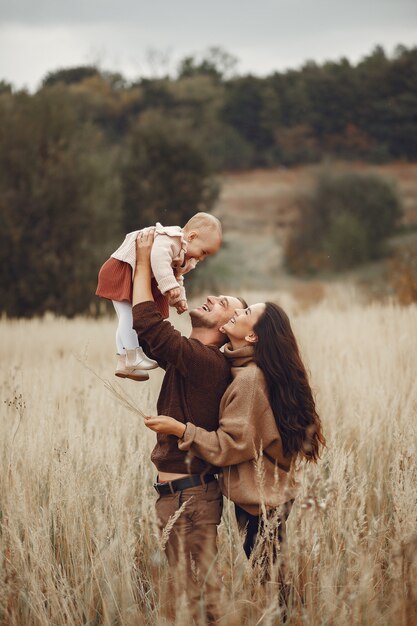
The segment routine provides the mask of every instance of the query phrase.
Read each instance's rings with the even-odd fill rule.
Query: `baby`
[[[196,264],[210,255],[216,254],[221,246],[222,236],[221,224],[218,219],[208,213],[198,212],[183,227],[175,226],[163,226],[157,222],[154,233],[154,240],[151,251],[151,266],[153,276],[151,286],[156,305],[165,319],[169,316],[169,306],[175,307],[179,315],[188,309],[183,280],[183,275],[195,268]],[[158,367],[156,361],[148,358],[139,345],[137,334],[133,328],[132,305],[133,275],[136,265],[136,239],[141,231],[134,231],[127,234],[122,244],[103,265],[99,272],[96,295],[112,300],[118,319],[116,335],[117,357],[116,376],[140,381],[149,379],[148,370]]]

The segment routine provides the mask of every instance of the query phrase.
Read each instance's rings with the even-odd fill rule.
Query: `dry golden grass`
[[[0,622],[11,626],[104,624],[113,625],[191,624],[180,592],[176,593],[176,621],[162,608],[167,596],[167,569],[156,534],[152,484],[155,473],[149,458],[154,436],[135,415],[125,409],[83,365],[83,360],[100,375],[113,381],[113,321],[46,319],[39,321],[0,321],[1,370],[0,581]],[[307,310],[288,303],[316,394],[329,445],[321,464],[305,471],[303,493],[292,510],[288,525],[289,543],[288,575],[291,586],[288,625],[414,625],[416,617],[417,536],[416,519],[417,306],[402,308],[392,304],[333,303],[326,298]],[[228,504],[219,533],[219,604],[225,614],[224,624],[270,626],[280,623],[276,589],[260,587],[245,561]],[[153,414],[161,375],[158,370],[147,383],[121,382],[141,408]]]

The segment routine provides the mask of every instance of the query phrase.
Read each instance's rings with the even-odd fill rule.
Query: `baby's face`
[[[206,231],[191,231],[186,238],[188,243],[187,248],[186,259],[194,258],[198,261],[202,261],[207,257],[217,253],[221,244],[220,238],[217,233]]]

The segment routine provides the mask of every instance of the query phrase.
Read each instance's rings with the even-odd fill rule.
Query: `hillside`
[[[277,168],[225,174],[221,179],[222,191],[215,213],[223,222],[225,230],[230,233],[236,231],[240,234],[253,234],[254,228],[259,233],[278,233],[285,237],[285,232],[293,217],[294,199],[299,191],[311,185],[317,174],[323,166],[312,165],[289,168]],[[393,163],[381,165],[373,165],[362,163],[348,163],[340,162],[332,165],[332,169],[376,173],[382,176],[393,179],[397,183],[404,202],[405,215],[404,225],[417,224],[417,163]]]
[[[224,174],[221,179],[222,190],[214,212],[222,221],[225,234],[225,246],[215,259],[209,261],[198,270],[199,282],[203,288],[217,287],[221,289],[236,286],[250,289],[283,288],[293,289],[300,281],[288,275],[283,266],[283,244],[296,214],[296,195],[309,188],[323,166],[312,165],[289,168],[279,168]],[[332,169],[366,172],[372,172],[391,179],[397,184],[404,203],[404,226],[417,226],[417,163],[393,163],[378,165],[339,162],[332,164]],[[362,279],[381,280],[384,262],[360,269],[340,278],[357,282]],[[395,236],[396,247],[401,246],[401,241],[409,241],[410,235]]]

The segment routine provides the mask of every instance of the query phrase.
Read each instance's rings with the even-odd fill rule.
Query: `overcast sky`
[[[309,58],[320,62],[345,56],[355,63],[380,43],[390,54],[397,44],[417,46],[417,0],[140,0],[0,0],[0,78],[11,82],[17,87],[36,88],[45,74],[50,70],[82,64],[98,63],[106,69],[120,71],[129,79],[152,73],[174,72],[179,60],[186,55],[202,51],[210,46],[221,46],[239,59],[238,71],[264,75],[273,71],[298,67]],[[159,56],[150,54],[151,49],[159,51]]]

